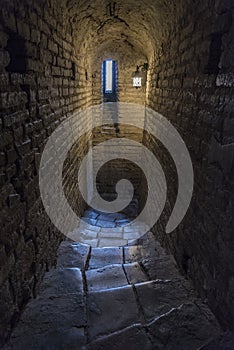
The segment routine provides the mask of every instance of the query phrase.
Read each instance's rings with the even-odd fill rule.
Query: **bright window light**
[[[105,92],[112,92],[113,80],[113,61],[111,60],[107,60],[106,63],[106,69],[105,86]]]

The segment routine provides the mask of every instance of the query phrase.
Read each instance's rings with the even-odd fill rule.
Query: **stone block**
[[[99,292],[92,292],[88,294],[88,336],[90,341],[100,335],[106,335],[110,333],[129,326],[138,322],[139,322],[139,317],[138,310],[133,290],[131,286],[127,286],[122,288],[117,288]]]
[[[159,317],[170,311],[172,309],[178,307],[193,297],[192,293],[192,289],[188,290],[183,286],[183,283],[180,279],[176,281],[166,280],[159,280],[147,282],[139,283],[135,285],[140,305],[141,305],[144,311],[145,317],[148,323],[154,319],[154,318]]]
[[[45,274],[42,284],[39,291],[41,296],[47,296],[45,297],[52,296],[64,295],[75,294],[83,294],[83,285],[82,274],[79,268],[72,267],[72,268],[53,269]]]
[[[125,349],[134,350],[142,349],[147,350],[152,350],[152,344],[147,335],[144,329],[139,325],[135,325],[122,330],[121,330],[109,335],[100,337],[99,339],[87,345],[87,350],[121,350]]]
[[[128,284],[126,277],[121,264],[112,264],[114,265],[109,265],[102,268],[96,269],[94,269],[86,271],[86,277],[88,289],[88,291],[92,292],[94,291],[98,291],[124,286]]]
[[[138,262],[133,263],[125,264],[124,263],[123,267],[125,271],[127,278],[130,284],[136,284],[134,283],[144,282],[149,280],[147,276],[143,270],[142,269]]]
[[[89,263],[89,268],[93,269],[94,268],[98,268],[103,267],[110,264],[122,264],[123,260],[123,253],[122,248],[116,247],[112,248],[102,248],[104,249],[96,248],[92,249],[91,253],[91,257]]]

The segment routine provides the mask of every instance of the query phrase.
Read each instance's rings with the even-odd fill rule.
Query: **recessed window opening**
[[[107,60],[106,62],[105,60],[106,68],[105,85],[105,92],[108,93],[112,93],[113,87],[113,61],[111,60]]]
[[[118,99],[118,73],[117,62],[113,60],[109,59],[106,60],[102,62],[102,87],[103,101],[106,102],[116,102]]]
[[[6,49],[9,53],[10,57],[10,61],[7,67],[6,66],[6,71],[12,73],[25,73],[27,70],[26,51],[24,38],[23,38],[17,34],[9,31],[8,35],[8,39]]]

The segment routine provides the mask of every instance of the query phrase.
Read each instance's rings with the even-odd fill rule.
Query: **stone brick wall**
[[[35,295],[37,287],[45,271],[55,263],[56,251],[59,243],[63,238],[51,223],[44,210],[40,198],[38,182],[38,170],[41,156],[46,140],[60,122],[78,108],[83,108],[91,104],[91,82],[86,80],[84,60],[78,58],[73,43],[72,32],[65,17],[66,13],[62,6],[56,10],[57,2],[19,1],[3,1],[1,5],[0,18],[0,198],[1,223],[0,252],[0,344],[15,323],[24,305],[30,297]],[[76,156],[81,158],[87,150],[89,135],[85,138],[74,148]],[[74,173],[73,164],[78,163],[74,161],[64,175],[68,177]],[[79,196],[73,199],[82,212],[83,203]],[[72,184],[68,180],[66,188],[68,196],[72,189]]]
[[[168,202],[161,219],[154,231],[161,241],[174,255],[180,267],[193,281],[200,294],[207,298],[212,309],[224,325],[234,326],[234,255],[233,226],[234,190],[233,175],[234,165],[233,161],[234,151],[233,116],[234,98],[234,65],[233,61],[234,43],[234,10],[232,1],[197,1],[197,6],[184,7],[184,12],[180,18],[176,18],[173,26],[167,38],[151,58],[147,101],[147,105],[165,116],[177,129],[187,145],[193,162],[195,182],[193,198],[187,215],[177,229],[169,235],[165,234],[165,227],[175,202],[177,190],[177,177],[175,167],[171,158],[164,147],[151,136],[145,133],[143,143],[154,152],[161,163],[167,176],[168,192]]]

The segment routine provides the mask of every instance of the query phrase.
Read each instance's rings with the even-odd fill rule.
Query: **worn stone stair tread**
[[[221,329],[216,319],[207,306],[204,303],[200,309],[197,305],[201,305],[201,301],[197,300],[195,302],[186,302],[176,308],[173,308],[168,312],[152,321],[147,327],[149,329],[149,333],[153,342],[157,349],[170,350],[197,350],[203,344],[213,338],[215,334],[220,334]],[[200,310],[204,309],[207,311],[205,313]],[[162,347],[158,346],[161,342]],[[207,318],[207,314],[209,314],[209,318]],[[216,348],[212,350],[217,350]]]
[[[124,270],[126,274],[128,281],[131,284],[136,284],[134,283],[144,282],[149,280],[146,274],[142,269],[139,263],[138,262],[134,262],[132,263],[128,263],[123,265]]]
[[[168,279],[177,278],[181,276],[175,262],[174,258],[170,255],[165,255],[161,257],[149,257],[141,260],[141,263],[144,268],[147,272],[147,273],[152,280],[157,279]]]
[[[136,245],[135,243],[135,245],[124,247],[124,249],[125,263],[129,262],[140,261],[152,257],[152,256],[160,258],[163,256],[168,255],[163,249],[158,246],[158,244],[146,245]]]
[[[151,321],[152,319],[156,317],[164,314],[172,309],[177,307],[182,304],[186,301],[193,300],[195,296],[192,289],[188,285],[184,285],[184,281],[180,279],[176,280],[157,280],[139,283],[135,284],[135,287],[139,302],[143,309],[144,315],[147,322]]]
[[[129,285],[127,286],[110,289],[103,291],[88,292],[88,302],[87,306],[88,312],[88,327],[89,339],[90,341],[96,337],[102,335],[106,335],[113,332],[126,327],[134,323],[139,323],[140,317],[137,304],[132,286]]]
[[[103,267],[109,264],[122,264],[123,262],[123,248],[115,247],[111,247],[113,248],[92,248],[91,253],[91,257],[89,261],[89,269],[95,269],[101,267]]]
[[[139,324],[135,324],[128,327],[122,330],[114,332],[109,335],[100,337],[93,342],[87,345],[87,350],[123,350],[126,348],[129,350],[153,350],[152,344],[148,337],[146,332],[144,328]]]
[[[18,324],[11,336],[9,345],[18,350],[19,343],[25,345],[20,348],[25,349],[34,349],[34,347],[29,344],[32,344],[32,339],[38,339],[38,346],[43,344],[45,339],[53,337],[56,339],[63,333],[64,335],[69,334],[70,330],[77,328],[85,327],[87,322],[85,312],[85,307],[83,297],[79,294],[68,294],[70,295],[65,295],[37,297],[37,298],[30,301],[26,307]],[[38,347],[38,349],[43,349],[43,347]],[[73,334],[75,338],[77,336]],[[41,338],[41,344],[39,338]],[[37,349],[36,344],[35,349]]]
[[[85,265],[90,248],[88,246],[73,242],[67,241],[63,241],[60,245],[58,252],[57,266],[58,268],[67,267],[77,267],[83,269]]]
[[[108,265],[101,268],[95,269],[93,269],[86,271],[86,279],[87,283],[88,291],[92,291],[101,290],[117,287],[123,286],[128,284],[122,265],[123,264],[111,264],[113,265]]]
[[[43,281],[40,287],[39,292],[41,296],[57,295],[72,294],[83,294],[83,283],[81,270],[78,268],[71,267],[73,268],[61,268],[53,269],[46,273],[44,277]]]

